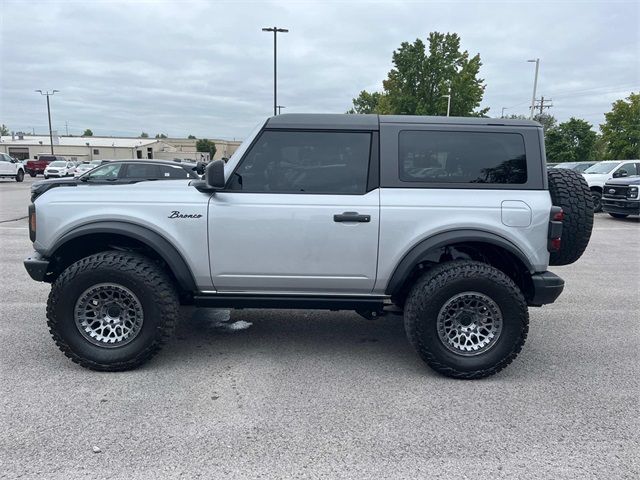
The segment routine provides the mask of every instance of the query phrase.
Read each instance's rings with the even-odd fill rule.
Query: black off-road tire
[[[584,177],[579,173],[572,170],[556,168],[548,170],[548,178],[549,190],[553,205],[563,208],[564,216],[560,251],[550,253],[549,264],[557,266],[572,264],[582,256],[589,242],[593,226],[594,212],[592,194]]]
[[[419,355],[432,369],[446,376],[461,379],[477,379],[495,374],[511,363],[522,349],[528,333],[529,316],[525,299],[521,291],[509,277],[492,266],[477,261],[457,260],[440,264],[428,271],[416,281],[407,298],[404,308],[404,324],[408,339]],[[439,336],[437,326],[439,312],[448,300],[462,292],[477,292],[487,296],[499,306],[502,316],[502,330],[492,347],[474,356],[466,356],[453,352],[445,346]]]
[[[20,170],[19,170],[16,175],[16,182],[22,182],[24,179],[24,171]]]
[[[33,178],[37,176],[37,173],[35,172],[29,172],[29,175]]]
[[[614,213],[610,213],[608,214],[614,218],[619,219],[627,218],[628,216],[628,214],[620,214]]]
[[[594,213],[598,213],[602,212],[602,192],[596,189],[592,189],[594,190],[591,190],[591,195],[593,206]]]
[[[62,352],[74,362],[88,369],[103,371],[121,371],[135,368],[143,364],[159,351],[171,336],[179,317],[179,304],[178,295],[172,281],[164,271],[147,257],[134,253],[118,251],[106,251],[83,258],[70,266],[57,278],[53,285],[48,299],[47,308],[48,324],[52,337]],[[79,297],[91,286],[111,282],[125,287],[135,294],[139,300],[143,310],[143,322],[138,334],[128,343],[115,347],[99,346],[92,343],[81,334],[74,317],[74,310]]]

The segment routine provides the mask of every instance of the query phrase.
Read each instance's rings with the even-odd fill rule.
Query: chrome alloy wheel
[[[485,352],[497,342],[502,330],[503,320],[500,308],[492,299],[482,293],[469,291],[457,294],[446,301],[440,310],[437,319],[437,327],[439,339],[450,351],[463,356],[474,356]]]
[[[119,347],[129,343],[138,335],[141,330],[143,322],[143,310],[141,302],[132,291],[121,285],[110,283],[102,283],[91,286],[80,295],[76,303],[74,311],[75,324],[83,337],[93,344],[103,347]]]

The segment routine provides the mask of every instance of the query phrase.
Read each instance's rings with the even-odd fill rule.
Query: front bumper
[[[42,256],[38,253],[34,251],[31,256],[30,256],[24,260],[24,265],[26,270],[33,280],[40,281],[44,281],[49,269],[49,260]]]
[[[640,200],[630,200],[617,198],[615,199],[611,199],[604,196],[602,199],[602,208],[604,212],[628,215],[640,215]]]
[[[533,294],[527,303],[531,306],[539,306],[552,303],[557,299],[564,289],[564,280],[551,272],[544,272],[536,273],[531,276],[533,287]]]

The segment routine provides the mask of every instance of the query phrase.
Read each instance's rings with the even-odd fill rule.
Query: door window
[[[638,172],[635,163],[628,163],[621,166],[615,171],[614,176],[618,177],[623,170],[627,173],[627,176],[633,176],[638,175]]]
[[[245,156],[231,178],[230,189],[251,192],[362,194],[366,192],[371,142],[371,134],[367,132],[280,131],[279,131],[264,131]]]

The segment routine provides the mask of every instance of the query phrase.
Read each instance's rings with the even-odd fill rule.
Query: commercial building
[[[97,159],[162,159],[201,160],[205,159],[196,149],[196,139],[175,139],[94,137],[59,136],[54,133],[53,144],[55,154],[64,156],[71,160],[78,161],[89,161]],[[39,154],[51,154],[50,136],[18,134],[0,137],[0,152],[6,153],[17,159],[36,159]],[[213,140],[216,145],[215,159],[230,157],[239,145],[240,141]]]

